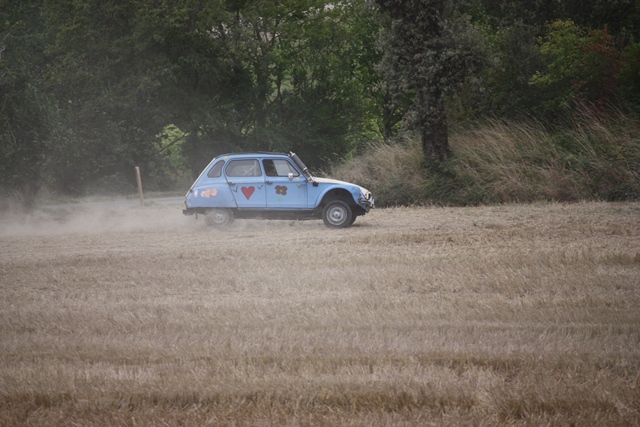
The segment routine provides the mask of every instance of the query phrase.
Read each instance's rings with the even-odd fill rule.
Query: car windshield
[[[313,180],[313,176],[309,170],[306,166],[295,153],[291,152],[290,152],[289,156],[294,162],[305,174],[312,182]]]

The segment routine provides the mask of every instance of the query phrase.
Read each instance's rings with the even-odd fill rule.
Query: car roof
[[[289,155],[285,153],[275,152],[243,152],[241,153],[231,153],[223,154],[216,156],[216,158],[233,157],[261,157],[259,158],[266,157],[281,157],[279,156],[289,157]]]

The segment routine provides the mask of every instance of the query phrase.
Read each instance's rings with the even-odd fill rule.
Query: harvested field
[[[399,208],[375,210],[346,230],[329,230],[319,221],[236,221],[227,231],[216,230],[181,214],[180,206],[119,207],[45,208],[24,217],[4,214],[0,221],[0,426],[145,426],[190,425],[296,426],[557,425],[640,426],[640,203],[576,203],[457,208]]]

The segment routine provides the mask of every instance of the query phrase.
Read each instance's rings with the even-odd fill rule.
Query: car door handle
[[[229,182],[227,183],[231,186],[236,185],[234,182]]]
[[[265,181],[265,183],[269,185],[273,184],[273,182],[271,181],[267,181],[269,180]]]

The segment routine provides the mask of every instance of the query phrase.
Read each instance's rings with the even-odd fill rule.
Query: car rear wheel
[[[334,228],[342,228],[350,226],[353,222],[354,216],[351,208],[348,203],[342,200],[332,200],[327,203],[323,209],[322,217],[325,225]]]
[[[205,223],[210,226],[217,227],[222,227],[232,223],[234,220],[234,216],[232,211],[228,209],[219,208],[215,209],[211,209],[207,210],[204,216],[205,218]]]

